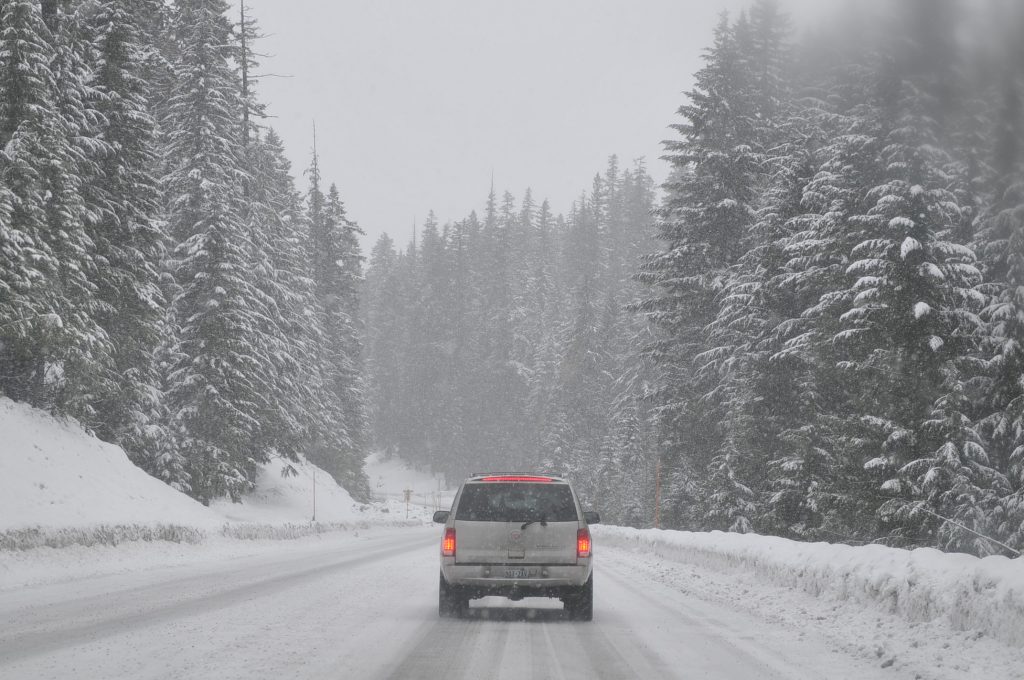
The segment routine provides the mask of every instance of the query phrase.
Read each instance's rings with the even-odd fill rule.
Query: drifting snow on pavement
[[[145,568],[130,573],[0,592],[0,618],[9,623],[0,630],[0,678],[245,678],[516,678],[660,678],[873,680],[877,678],[953,680],[1021,677],[1022,651],[986,637],[974,640],[940,625],[923,624],[900,635],[903,620],[854,600],[841,601],[767,583],[753,573],[685,563],[652,552],[648,544],[612,548],[608,528],[596,537],[595,621],[583,624],[569,621],[557,601],[534,599],[513,603],[497,597],[474,601],[465,620],[437,618],[438,531],[434,526],[334,533],[291,542],[249,542],[247,555],[208,545],[192,547],[206,555],[175,566]]]

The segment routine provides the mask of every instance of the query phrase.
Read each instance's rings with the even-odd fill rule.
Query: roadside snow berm
[[[879,608],[914,623],[945,619],[955,630],[978,631],[1011,645],[1024,645],[1024,560],[996,556],[980,558],[960,553],[947,553],[927,548],[906,550],[875,545],[857,546],[823,543],[806,543],[770,536],[716,532],[693,532],[601,526],[596,529],[598,544],[638,550],[673,561],[735,572],[749,572],[772,584],[799,589],[816,596],[852,601]]]

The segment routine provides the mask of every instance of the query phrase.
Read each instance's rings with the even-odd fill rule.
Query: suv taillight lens
[[[446,528],[442,544],[442,556],[451,557],[455,556],[456,550],[456,534],[454,528]]]
[[[577,537],[577,558],[583,558],[590,557],[591,553],[591,538],[589,530],[584,528],[578,530]]]

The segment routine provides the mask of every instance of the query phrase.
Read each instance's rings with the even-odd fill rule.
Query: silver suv
[[[575,492],[565,479],[544,475],[497,473],[472,476],[463,483],[454,499],[451,511],[434,512],[434,521],[445,525],[441,548],[441,570],[439,588],[439,613],[441,617],[460,616],[467,610],[470,599],[493,595],[519,600],[525,597],[555,597],[561,599],[570,619],[590,621],[593,614],[592,542],[588,525],[599,522],[598,512],[583,512]]]

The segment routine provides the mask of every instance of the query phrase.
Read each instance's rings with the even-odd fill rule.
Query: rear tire
[[[591,574],[586,583],[578,589],[578,591],[565,600],[565,609],[570,620],[581,621],[592,621],[593,617],[593,575]]]
[[[442,573],[439,578],[439,590],[438,611],[440,618],[458,618],[464,615],[466,609],[468,609],[468,598],[460,595],[457,590],[449,585],[445,580]]]

